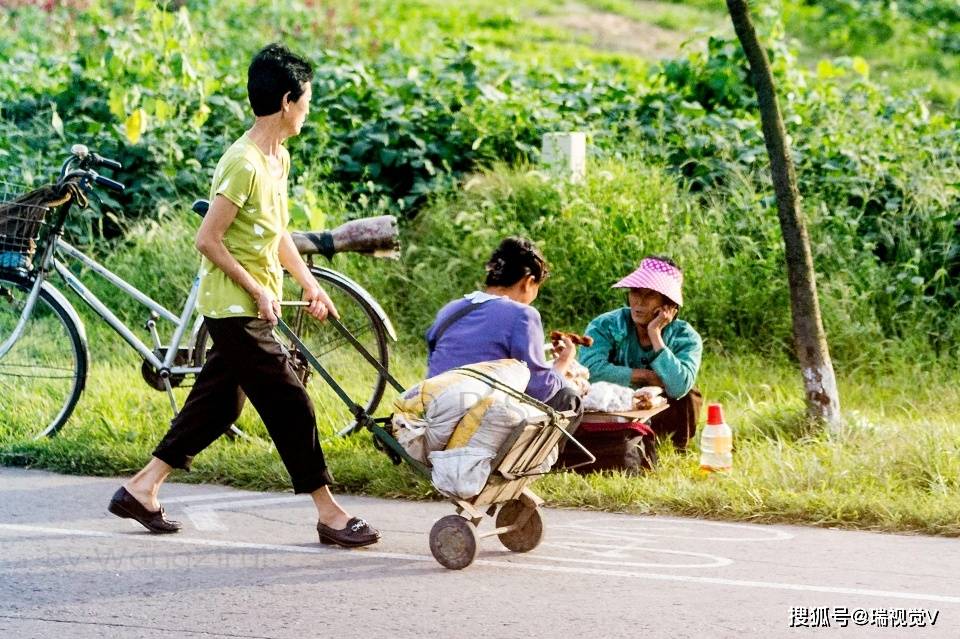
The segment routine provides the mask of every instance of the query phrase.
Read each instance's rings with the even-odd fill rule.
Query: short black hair
[[[545,259],[537,247],[528,239],[516,236],[505,238],[493,253],[486,265],[486,286],[511,286],[527,276],[533,276],[536,282],[540,283],[548,277],[549,272]]]
[[[248,68],[247,88],[249,101],[256,116],[264,116],[276,113],[281,109],[283,96],[289,92],[290,101],[298,101],[304,92],[303,84],[313,80],[313,67],[304,59],[294,54],[281,44],[273,43],[266,46],[255,55]]]

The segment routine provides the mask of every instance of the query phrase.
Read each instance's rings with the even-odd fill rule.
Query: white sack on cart
[[[430,462],[433,466],[431,479],[435,488],[443,494],[464,499],[468,499],[478,495],[485,485],[490,474],[491,463],[496,454],[482,448],[455,448],[457,449],[434,451],[429,454]]]
[[[426,380],[406,391],[394,404],[393,426],[396,439],[409,455],[427,464],[429,452],[445,449],[456,426],[479,403],[501,401],[507,397],[504,393],[491,387],[488,382],[455,370],[451,370]],[[484,373],[521,393],[529,382],[530,373],[525,363],[510,358],[475,364],[465,367]]]
[[[446,450],[431,452],[429,458],[432,468],[432,482],[437,489],[450,496],[466,499],[476,496],[484,487],[492,471],[492,463],[503,445],[518,426],[525,421],[539,421],[545,418],[545,413],[533,406],[521,403],[514,398],[504,398],[493,401],[479,403],[465,415],[451,437]],[[537,472],[547,472],[559,458],[555,446]]]

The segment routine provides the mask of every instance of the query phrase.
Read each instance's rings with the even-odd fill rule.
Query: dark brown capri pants
[[[291,366],[288,352],[274,337],[271,325],[265,320],[249,317],[213,318],[205,317],[213,346],[180,413],[172,420],[170,429],[152,454],[173,467],[188,470],[193,457],[226,432],[240,415],[244,396],[248,397],[263,421],[291,478],[295,493],[310,493],[325,485],[333,483],[318,439],[313,404]]]

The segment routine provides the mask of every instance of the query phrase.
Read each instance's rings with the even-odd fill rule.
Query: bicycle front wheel
[[[0,359],[0,439],[36,439],[55,435],[68,420],[84,388],[88,365],[87,349],[79,328],[60,300],[46,290],[42,290],[20,337]],[[10,273],[0,273],[0,345],[11,336],[21,317],[33,282],[25,277]]]

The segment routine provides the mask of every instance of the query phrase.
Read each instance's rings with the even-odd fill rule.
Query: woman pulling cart
[[[216,168],[210,194],[211,205],[195,240],[203,257],[198,305],[213,339],[213,347],[183,408],[156,449],[150,462],[113,494],[108,510],[119,517],[135,519],[154,534],[179,532],[180,524],[167,518],[158,500],[159,489],[173,468],[189,469],[192,458],[228,430],[239,415],[243,395],[248,396],[265,424],[290,475],[295,493],[311,495],[318,513],[317,531],[321,542],[352,548],[377,543],[381,534],[362,519],[350,515],[336,501],[328,488],[332,481],[317,435],[313,405],[273,333],[279,313],[283,267],[302,285],[308,312],[318,320],[337,316],[337,310],[304,263],[286,228],[288,219],[286,183],[291,161],[282,141],[299,133],[310,108],[312,71],[308,62],[275,43],[258,52],[248,68],[248,97],[256,118],[253,126],[226,151]]]

